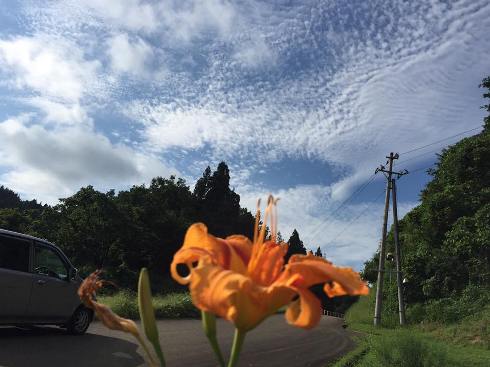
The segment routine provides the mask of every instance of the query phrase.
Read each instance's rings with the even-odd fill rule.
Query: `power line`
[[[318,233],[321,229],[333,216],[336,213],[343,207],[352,199],[357,195],[361,193],[375,178],[375,174],[373,174],[364,182],[365,183],[361,186],[355,191],[346,199],[335,209],[329,214],[328,214],[326,219],[319,224],[317,226],[307,237],[309,239],[313,239]]]
[[[333,211],[327,215],[326,219],[319,223],[311,233],[305,237],[309,241],[314,238],[321,230],[326,223],[341,209],[356,196],[362,192],[375,178],[375,173],[364,182],[364,183],[337,207]],[[428,147],[451,139],[460,136],[464,134],[482,128],[479,126],[468,130],[466,130],[446,138],[418,147],[412,149],[399,154],[408,154]],[[422,156],[439,150],[441,147],[417,155],[397,162],[397,166],[403,163],[411,161]],[[432,168],[430,167],[426,168],[421,168],[409,172],[414,173],[422,170]]]
[[[424,167],[413,170],[410,170],[409,173],[412,174],[423,170],[426,171],[431,168],[433,167],[433,165],[429,167]]]
[[[412,149],[404,152],[400,153],[400,155],[412,153],[412,152],[417,151],[432,145],[445,141],[464,134],[478,129],[481,129],[481,125],[477,127],[473,128],[459,133],[449,137],[439,140],[429,144]]]
[[[334,236],[324,247],[326,247],[331,244],[346,231],[353,222],[354,222],[367,212],[368,208],[369,210],[372,204],[377,202],[382,196],[382,195],[385,191],[386,190],[382,190],[379,194],[374,200],[373,202],[369,203],[365,209],[359,214],[355,217],[350,220],[343,228],[343,229]]]
[[[416,159],[422,156],[439,151],[441,148],[445,148],[443,147],[438,147],[440,148],[432,149],[429,151],[419,154],[418,154],[407,159],[399,160],[401,161],[397,163],[398,166],[403,163],[405,163]]]

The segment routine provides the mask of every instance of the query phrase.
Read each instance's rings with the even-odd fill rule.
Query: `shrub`
[[[448,365],[447,350],[439,344],[431,342],[412,332],[405,330],[398,330],[397,332],[386,334],[374,339],[371,343],[373,357],[372,364],[374,366],[407,367],[435,367]]]
[[[173,293],[165,295],[155,295],[153,298],[153,304],[155,311],[155,316],[158,318],[167,318],[171,319],[184,318],[194,318],[200,316],[200,312],[192,303],[190,295],[187,293]],[[123,317],[133,319],[139,319],[139,314],[136,293],[126,290],[122,290],[112,295],[99,297],[99,299],[102,303],[106,304],[117,314]]]
[[[464,318],[479,312],[483,308],[490,302],[490,293],[488,289],[474,285],[470,285],[463,290],[459,296],[455,295],[450,298],[444,298],[430,301],[425,304],[420,304],[410,305],[407,310],[408,320],[412,323],[419,323],[425,321],[445,323],[456,323]]]

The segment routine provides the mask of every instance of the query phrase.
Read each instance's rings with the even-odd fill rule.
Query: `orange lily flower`
[[[93,310],[103,324],[110,329],[122,331],[130,333],[139,339],[139,334],[137,326],[132,320],[123,318],[114,313],[109,307],[94,300],[96,292],[106,284],[110,284],[111,283],[98,278],[102,271],[98,270],[89,275],[81,284],[78,290],[78,294],[85,306]]]
[[[96,292],[106,284],[114,284],[111,282],[99,279],[102,270],[97,270],[84,279],[78,290],[78,295],[85,306],[93,310],[100,321],[109,329],[121,331],[132,334],[137,340],[145,351],[147,358],[147,362],[150,367],[156,367],[157,365],[149,350],[140,334],[136,323],[132,320],[121,317],[115,313],[107,306],[96,301],[95,298]]]
[[[257,211],[253,243],[244,236],[233,236],[221,239],[208,234],[206,226],[200,223],[192,225],[186,234],[183,247],[175,254],[171,269],[172,275],[180,284],[189,284],[193,303],[203,311],[213,313],[234,323],[237,329],[243,332],[249,331],[280,308],[287,305],[286,318],[289,323],[302,328],[312,328],[319,322],[321,315],[321,303],[308,288],[315,284],[326,283],[324,289],[328,296],[348,295],[364,295],[368,293],[368,288],[357,273],[350,268],[335,267],[328,261],[310,254],[306,255],[293,255],[288,264],[284,265],[284,257],[289,246],[285,243],[276,243],[276,201],[270,195],[265,213],[265,220],[259,233],[260,210]],[[177,270],[178,264],[186,264],[190,271],[187,277],[181,277]],[[271,216],[271,239],[265,240],[266,221]],[[198,261],[197,267],[192,265]],[[296,295],[299,299],[293,300]]]

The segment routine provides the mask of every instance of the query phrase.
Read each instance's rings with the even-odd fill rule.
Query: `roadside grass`
[[[485,367],[490,365],[490,351],[488,347],[488,328],[490,309],[487,305],[480,311],[464,318],[459,323],[446,324],[441,322],[421,323],[404,327],[399,327],[396,313],[392,316],[383,315],[383,327],[376,328],[372,325],[374,310],[374,302],[375,290],[372,290],[370,296],[361,298],[347,313],[346,321],[350,329],[362,332],[366,335],[357,339],[358,344],[356,348],[331,366],[336,367],[363,367],[386,366],[411,367],[453,366],[458,367],[468,366]]]
[[[193,305],[189,292],[178,292],[162,295],[153,295],[153,304],[156,318],[164,319],[201,318],[201,312]],[[124,289],[110,295],[106,294],[97,296],[98,301],[108,306],[117,314],[122,317],[135,320],[139,318],[139,314],[137,300],[137,294],[131,290]],[[277,313],[285,313],[287,305],[277,310]]]
[[[153,303],[156,318],[176,319],[185,318],[196,318],[200,317],[200,312],[192,303],[189,293],[170,293],[163,295],[153,295]],[[139,319],[139,315],[137,297],[136,293],[128,290],[122,290],[112,295],[106,295],[98,296],[98,301],[109,306],[114,312],[122,317],[133,319]]]

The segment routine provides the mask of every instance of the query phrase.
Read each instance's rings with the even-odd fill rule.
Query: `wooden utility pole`
[[[377,279],[376,300],[375,306],[374,325],[377,326],[381,324],[382,299],[383,281],[384,283],[385,254],[386,248],[385,244],[386,240],[387,227],[391,181],[393,164],[393,160],[398,158],[398,155],[395,156],[392,151],[388,157],[389,170],[385,171],[384,165],[377,168],[375,173],[381,171],[387,173],[387,183],[385,199],[384,216],[383,220],[382,235],[381,245],[379,258],[378,275]]]
[[[392,178],[392,184],[391,188],[392,190],[393,212],[394,235],[395,249],[396,274],[397,278],[398,297],[399,313],[399,319],[400,325],[405,325],[405,309],[403,295],[402,282],[401,259],[400,247],[398,233],[398,226],[397,207],[396,184],[396,180]]]
[[[374,321],[374,325],[377,326],[381,324],[382,302],[385,269],[386,249],[386,243],[387,227],[389,204],[390,190],[392,191],[393,205],[394,229],[395,242],[396,262],[399,307],[400,321],[401,325],[405,324],[405,315],[403,299],[401,270],[400,259],[400,253],[398,237],[397,203],[396,200],[396,190],[395,179],[392,178],[393,175],[400,177],[409,171],[397,172],[393,172],[393,161],[399,158],[399,155],[392,152],[385,158],[388,158],[388,169],[381,165],[374,173],[383,172],[387,180],[384,214],[382,232],[381,248],[380,248],[378,272]]]

